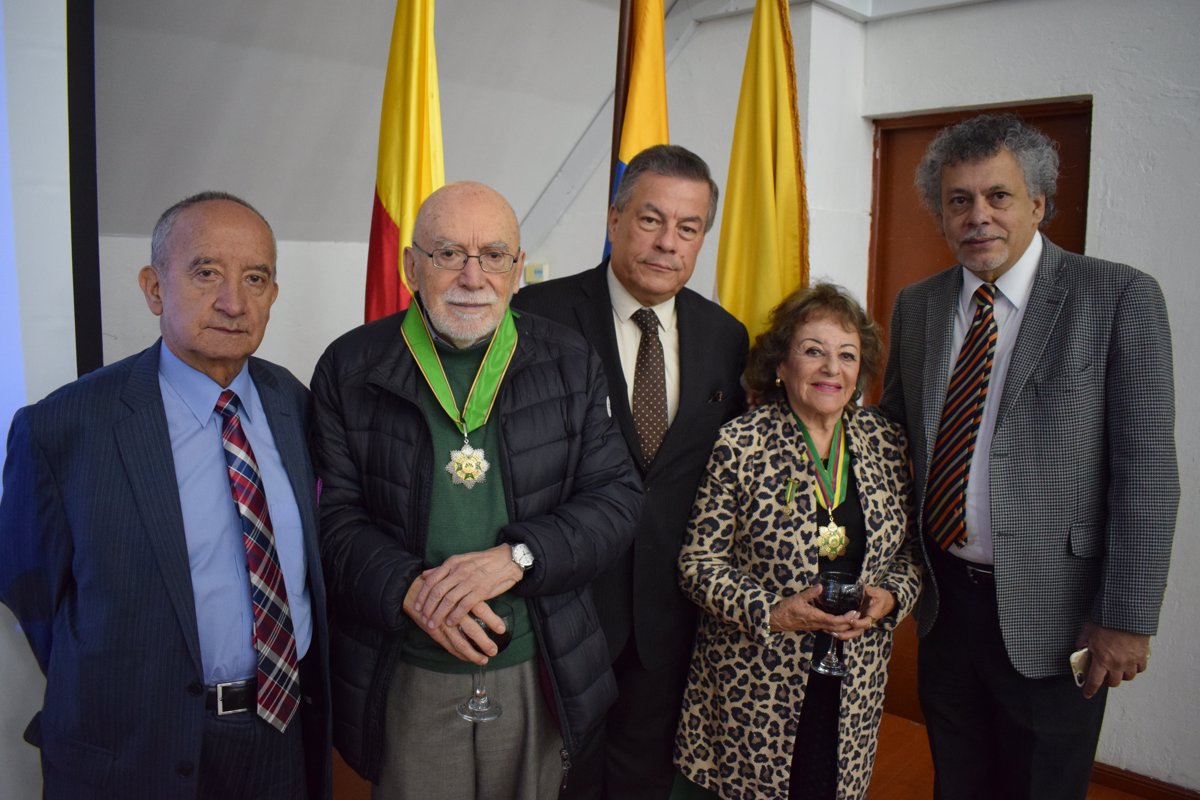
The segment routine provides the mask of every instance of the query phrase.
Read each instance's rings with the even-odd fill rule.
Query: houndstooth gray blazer
[[[1174,438],[1174,394],[1171,335],[1162,293],[1155,279],[1130,267],[1070,253],[1046,241],[1007,375],[990,452],[990,492],[997,596],[1001,628],[1011,663],[1031,679],[1064,673],[1080,627],[1089,619],[1104,627],[1154,635],[1167,576],[1180,490]],[[907,427],[913,464],[914,507],[921,521],[926,483],[951,367],[953,310],[962,286],[961,267],[955,266],[901,291],[895,302],[881,411]],[[933,628],[939,594],[931,570],[916,611],[920,636]]]

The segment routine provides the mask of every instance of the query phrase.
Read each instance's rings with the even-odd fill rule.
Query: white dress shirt
[[[999,331],[988,389],[970,466],[967,484],[965,516],[967,543],[962,547],[951,547],[948,552],[971,562],[993,564],[989,466],[990,448],[1008,368],[1031,292],[1043,246],[1041,234],[1037,233],[1019,260],[996,281],[997,291],[994,304],[994,316]],[[952,348],[951,371],[969,329],[975,312],[974,292],[983,282],[976,274],[964,268],[962,288],[956,312]]]
[[[628,401],[632,409],[633,386],[637,354],[642,334],[640,328],[632,319],[633,314],[644,306],[618,281],[610,266],[606,274],[612,306],[614,326],[620,360],[626,383]],[[664,358],[668,425],[672,423],[679,407],[680,388],[679,345],[675,300],[673,296],[666,301],[650,307],[659,319],[660,326],[659,337],[662,345]]]

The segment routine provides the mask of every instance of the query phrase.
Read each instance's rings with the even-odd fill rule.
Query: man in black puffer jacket
[[[313,457],[323,483],[321,548],[331,605],[334,743],[355,771],[379,785],[377,796],[554,798],[566,775],[571,754],[588,738],[617,694],[588,584],[629,546],[641,505],[641,485],[608,409],[608,392],[599,360],[578,334],[539,317],[514,314],[508,307],[523,265],[517,221],[507,202],[489,187],[468,183],[447,186],[430,196],[419,212],[404,269],[418,296],[408,311],[357,328],[331,344],[314,372]],[[474,724],[459,718],[455,704],[471,695],[470,674],[486,662],[488,690],[504,707],[498,720]],[[513,641],[501,654],[487,634],[507,628]],[[502,603],[513,609],[509,626],[496,615]]]

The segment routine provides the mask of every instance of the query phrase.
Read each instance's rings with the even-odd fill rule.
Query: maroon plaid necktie
[[[222,440],[233,498],[239,510],[250,578],[254,620],[254,643],[257,654],[257,714],[278,730],[284,731],[299,705],[299,683],[298,662],[285,585],[277,554],[267,503],[256,461],[239,419],[240,400],[234,392],[225,389],[220,395],[215,409],[223,416]]]
[[[636,358],[632,402],[632,412],[641,447],[643,466],[648,467],[653,460],[668,428],[664,354],[659,334],[659,319],[651,308],[641,308],[631,316],[642,332]]]
[[[973,320],[965,339],[950,380],[934,452],[924,510],[926,532],[944,550],[954,544],[960,547],[966,543],[965,514],[966,482],[989,383],[998,331],[993,312],[995,285],[985,283],[976,290],[973,297],[977,304]]]

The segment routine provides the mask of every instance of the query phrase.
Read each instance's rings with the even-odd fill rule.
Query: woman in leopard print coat
[[[746,380],[762,405],[723,426],[699,491],[679,560],[681,589],[703,609],[676,741],[676,761],[687,780],[724,798],[765,799],[835,795],[839,800],[865,797],[873,765],[894,626],[912,608],[920,588],[920,570],[910,534],[906,442],[902,428],[855,404],[862,380],[876,373],[882,349],[873,325],[855,301],[835,286],[819,285],[790,296],[772,315],[772,329],[759,338],[751,354]],[[842,422],[861,511],[861,581],[869,586],[870,607],[835,618],[813,607],[820,562],[818,532],[829,514],[815,499],[816,473],[799,426],[824,404]],[[829,686],[827,789],[791,785],[794,774],[807,776],[803,752],[794,752],[819,630],[843,638],[848,676]],[[831,404],[843,383],[845,408]]]

